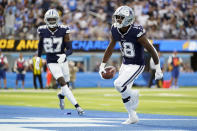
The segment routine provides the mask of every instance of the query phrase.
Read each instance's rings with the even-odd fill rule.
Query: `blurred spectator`
[[[4,89],[7,89],[6,72],[7,69],[8,71],[8,62],[7,57],[3,55],[1,49],[0,50],[0,90],[1,88],[1,79],[3,79],[4,85]]]
[[[190,63],[182,63],[182,68],[179,70],[182,72],[193,72],[193,71],[190,65],[188,64]]]
[[[81,62],[77,62],[77,67],[79,72],[84,72],[84,64]]]
[[[5,34],[8,36],[12,36],[14,33],[14,27],[16,19],[14,13],[13,15],[12,10],[8,10],[10,11],[7,13],[6,12],[5,19]]]
[[[27,66],[28,66],[26,61],[23,57],[23,54],[21,53],[20,52],[19,57],[15,62],[14,66],[14,70],[16,73],[16,85],[15,89],[19,88],[18,87],[18,81],[21,80],[22,82],[22,87],[20,88],[24,89],[25,76],[27,68]]]
[[[4,15],[4,10],[2,9],[4,9],[2,5],[0,5],[0,36],[4,35],[3,34],[3,28],[4,22],[4,18],[3,13]]]
[[[71,87],[70,85],[71,89],[75,89],[76,73],[78,72],[78,68],[76,67],[74,62],[73,61],[69,61],[69,67],[70,77],[70,81]]]
[[[194,0],[178,1],[180,0],[153,0],[145,1],[147,0],[126,1],[112,0],[114,1],[106,0],[98,0],[94,1],[88,0],[54,0],[56,1],[49,0],[27,1],[13,1],[1,0],[0,11],[0,34],[7,35],[3,38],[9,38],[15,34],[15,37],[19,39],[21,38],[30,39],[38,39],[36,32],[36,28],[43,23],[43,16],[47,9],[52,8],[56,8],[59,12],[62,17],[61,22],[65,24],[69,24],[73,30],[71,34],[74,39],[79,40],[108,40],[108,35],[105,33],[109,31],[112,22],[111,17],[115,9],[119,6],[123,5],[127,5],[133,8],[135,12],[137,23],[143,25],[147,32],[153,32],[150,34],[147,34],[149,38],[156,39],[197,39],[197,34],[196,36],[197,29],[196,25],[197,21],[197,6]],[[5,32],[1,30],[5,28]],[[154,35],[152,34],[155,31]]]
[[[67,3],[67,5],[70,11],[75,11],[77,8],[77,0],[69,0]]]
[[[171,88],[179,88],[178,85],[178,81],[180,69],[180,65],[182,64],[182,59],[181,58],[177,56],[177,53],[178,52],[174,51],[172,56],[170,56],[168,60],[168,64],[171,69]]]
[[[40,59],[40,65],[39,63],[40,69],[38,69],[40,70],[36,69],[35,64],[36,63],[37,51],[36,53],[32,59],[30,61],[30,67],[33,73],[33,78],[34,88],[37,89],[37,84],[36,79],[38,78],[40,86],[40,89],[43,89],[42,75],[42,71],[43,63],[42,59]]]
[[[93,70],[93,72],[98,72],[99,70],[100,64],[101,63],[97,62]]]
[[[109,31],[110,27],[109,27],[112,22],[111,17],[115,9],[119,6],[123,5],[127,5],[133,8],[135,12],[137,23],[141,24],[148,32],[156,32],[153,34],[147,34],[150,38],[155,39],[189,39],[197,39],[197,34],[196,36],[197,29],[196,25],[197,21],[197,17],[196,12],[197,6],[194,0],[187,1],[169,0],[161,0],[163,1],[155,0],[151,0],[147,1],[145,0],[129,1],[123,0],[125,1],[112,0],[114,1],[104,0],[98,0],[94,1],[88,0],[58,0],[54,1],[50,0],[28,1],[11,1],[1,0],[0,13],[0,34],[4,35],[4,31],[1,29],[5,29],[6,38],[10,38],[16,30],[15,37],[17,38],[34,39],[38,39],[36,32],[36,27],[43,23],[42,19],[44,14],[47,9],[52,8],[56,8],[59,12],[62,17],[61,22],[71,25],[71,29],[73,29],[71,36],[77,40],[108,40],[108,35],[105,33]],[[6,24],[1,24],[4,22]]]

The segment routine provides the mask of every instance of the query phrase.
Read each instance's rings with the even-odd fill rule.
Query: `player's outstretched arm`
[[[160,67],[160,63],[159,58],[157,52],[153,46],[148,40],[144,34],[143,36],[142,36],[138,38],[138,42],[144,46],[144,48],[146,48],[151,55],[155,64],[156,69],[155,78],[156,79],[161,79],[163,76],[163,74]]]
[[[111,56],[115,45],[116,43],[116,42],[113,38],[111,34],[111,39],[109,44],[106,50],[105,51],[103,59],[101,64],[99,68],[99,73],[101,77],[102,78],[103,78],[102,75],[102,73],[106,73],[105,68],[107,62]]]

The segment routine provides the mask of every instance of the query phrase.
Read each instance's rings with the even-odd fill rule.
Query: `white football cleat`
[[[138,122],[139,120],[139,119],[135,111],[134,112],[131,117],[130,115],[129,118],[125,121],[121,123],[125,125],[131,124],[134,124]]]
[[[61,110],[64,110],[64,104],[65,106],[64,100],[64,96],[60,94],[58,94],[59,102],[59,106]]]
[[[133,91],[132,90],[132,94],[130,102],[131,100],[131,106],[133,110],[136,110],[137,106],[138,108],[139,100],[139,93],[137,90]]]
[[[77,107],[76,109],[78,113],[79,116],[80,114],[80,116],[84,114],[84,110],[80,107]]]

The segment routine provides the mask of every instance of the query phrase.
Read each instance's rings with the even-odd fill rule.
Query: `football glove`
[[[105,69],[106,63],[101,63],[100,67],[99,68],[99,73],[102,79],[104,79],[102,75],[102,73],[106,73]]]
[[[40,68],[40,57],[36,57],[36,60],[35,67],[38,71]]]
[[[163,75],[162,71],[160,67],[160,63],[156,65],[155,64],[156,69],[155,76],[155,80],[157,80],[162,79]]]
[[[59,57],[57,61],[59,64],[63,63],[65,61],[66,55],[67,54],[57,54],[58,58]]]

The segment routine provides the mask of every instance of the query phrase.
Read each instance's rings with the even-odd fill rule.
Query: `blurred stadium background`
[[[146,61],[146,67],[144,73],[134,82],[134,87],[140,90],[141,94],[139,107],[137,111],[140,113],[163,114],[174,115],[197,116],[197,63],[197,4],[196,0],[0,0],[0,45],[1,53],[8,58],[9,67],[6,71],[7,85],[8,90],[3,90],[3,82],[1,79],[0,90],[0,105],[24,106],[39,107],[58,108],[58,101],[56,95],[59,90],[48,90],[48,88],[57,88],[57,85],[47,86],[47,78],[46,65],[44,65],[42,75],[45,90],[33,90],[33,78],[32,71],[30,67],[30,61],[37,50],[38,40],[37,27],[44,24],[43,18],[45,13],[49,8],[53,8],[57,9],[61,17],[60,23],[69,25],[71,29],[71,35],[74,52],[69,58],[70,64],[78,70],[76,74],[75,88],[73,92],[76,98],[85,110],[97,110],[119,112],[126,112],[123,106],[119,95],[113,87],[113,81],[117,76],[110,80],[102,80],[98,73],[99,65],[104,52],[109,42],[109,35],[112,21],[111,17],[117,7],[123,5],[127,5],[133,8],[136,16],[136,23],[141,25],[147,30],[146,34],[152,43],[161,54],[160,60],[162,61],[163,65],[165,88],[156,89],[154,85],[147,89],[150,76],[150,69],[149,65],[150,55],[145,53]],[[168,58],[172,55],[175,50],[178,54],[178,57],[182,58],[183,62],[180,66],[180,77],[178,81],[179,89],[165,89],[170,87],[169,83],[171,76],[171,66],[168,65]],[[19,56],[21,52],[27,63],[27,70],[25,82],[25,89],[21,91],[20,87],[14,91],[15,86],[16,74],[14,70],[14,62]],[[112,65],[119,69],[121,62],[121,58],[118,43],[108,65]],[[73,109],[73,106],[68,102],[66,102],[66,108]],[[189,126],[192,122],[190,120],[187,126],[195,130],[196,127]],[[176,129],[179,127],[184,127],[185,123],[183,124],[171,129]],[[3,111],[9,108],[1,106]],[[45,55],[43,55],[43,65],[45,62]],[[152,128],[159,126],[153,124]],[[162,122],[165,126],[169,125]]]
[[[187,88],[187,91],[192,92],[196,92],[195,88],[191,90],[191,87],[197,87],[197,8],[197,4],[195,0],[111,0],[29,0],[0,0],[0,47],[3,54],[8,58],[9,68],[7,71],[7,89],[15,88],[15,82],[16,74],[13,69],[14,65],[14,61],[18,58],[19,53],[23,53],[23,56],[27,62],[27,70],[25,82],[25,88],[33,88],[33,76],[30,67],[30,60],[34,55],[37,48],[38,40],[37,27],[44,24],[43,17],[45,13],[49,8],[53,8],[57,9],[61,17],[61,21],[60,23],[69,25],[71,29],[71,35],[74,52],[68,59],[73,62],[75,67],[78,68],[75,84],[76,88],[73,92],[83,92],[83,89],[79,89],[77,88],[93,88],[97,87],[101,90],[106,87],[113,87],[113,80],[101,80],[98,71],[103,53],[109,42],[109,35],[112,21],[111,17],[116,8],[122,5],[127,5],[133,8],[136,16],[136,23],[140,24],[147,30],[147,35],[150,40],[161,53],[163,63],[164,79],[165,83],[169,81],[171,76],[170,72],[170,68],[168,64],[168,59],[174,51],[178,51],[178,56],[182,58],[183,62],[180,68],[181,73],[178,83],[181,88]],[[136,81],[134,85],[143,91],[148,86],[148,82],[150,78],[149,65],[150,56],[146,53],[146,68],[144,72]],[[121,57],[119,52],[119,44],[115,48],[115,52],[109,61],[109,65],[113,65],[118,69],[121,63]],[[42,75],[44,87],[46,87],[46,70],[44,65]],[[4,95],[9,97],[10,91],[6,92],[1,89],[1,101]],[[6,99],[0,103],[4,105],[9,104],[9,100]],[[196,96],[192,96],[195,104],[196,100]],[[3,81],[1,81],[1,88],[3,88]],[[21,103],[12,105],[26,105]],[[112,111],[123,111],[122,109],[114,110]],[[21,93],[21,95],[26,95],[27,92]],[[92,107],[86,109],[93,109],[94,105],[91,105]],[[45,60],[45,54],[41,57]],[[83,101],[83,99],[79,97],[79,101]],[[160,89],[161,93],[166,90]],[[52,106],[46,105],[46,107],[56,107]],[[92,93],[96,94],[94,89]],[[171,90],[166,92],[170,94]],[[158,99],[152,97],[149,99]],[[42,105],[33,105],[36,106],[44,106]],[[84,89],[84,93],[88,90]],[[193,110],[197,107],[193,106]],[[141,112],[147,113],[145,110]]]

